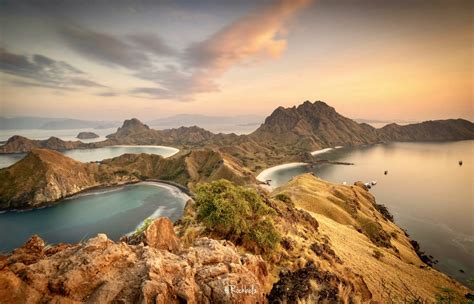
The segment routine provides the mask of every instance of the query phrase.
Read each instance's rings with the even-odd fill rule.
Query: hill
[[[167,180],[175,182],[192,189],[198,182],[209,181],[224,178],[240,184],[247,184],[256,182],[253,175],[241,166],[238,161],[220,152],[207,149],[195,150],[165,159],[158,155],[144,154],[127,154],[114,158],[105,160],[100,163],[81,163],[52,150],[34,148],[22,160],[7,168],[0,169],[0,210],[37,208],[82,191],[98,187],[105,187],[151,179]]]

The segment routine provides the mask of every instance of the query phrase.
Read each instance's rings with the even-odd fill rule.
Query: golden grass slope
[[[368,191],[361,186],[348,186],[329,183],[310,174],[305,174],[296,177],[280,188],[275,189],[273,195],[284,194],[291,198],[296,207],[307,210],[316,218],[320,225],[319,232],[327,237],[335,253],[342,261],[343,266],[362,278],[372,294],[372,300],[380,301],[384,303],[392,301],[399,302],[416,299],[421,299],[428,303],[436,303],[436,294],[440,294],[440,288],[448,288],[453,290],[460,301],[469,290],[456,281],[423,263],[418,257],[410,242],[409,238],[402,229],[392,222],[384,218],[382,214],[374,208],[375,199]],[[389,235],[388,244],[378,242],[376,237],[371,236],[372,233]],[[375,224],[367,229],[367,222]],[[338,268],[330,265],[333,271]]]

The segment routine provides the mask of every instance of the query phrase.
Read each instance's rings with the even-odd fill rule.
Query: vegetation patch
[[[418,242],[414,240],[410,240],[410,242],[419,258],[426,264],[431,267],[439,261],[435,260],[433,256],[425,254],[425,252],[421,250],[420,246]]]
[[[360,218],[359,222],[361,226],[362,231],[371,241],[373,243],[378,246],[383,247],[389,248],[392,246],[390,242],[391,236],[384,230],[383,230],[382,226],[378,223],[369,219]]]
[[[389,221],[394,222],[394,218],[392,214],[390,213],[388,209],[385,205],[381,204],[374,203],[374,206],[376,210],[380,212],[385,219]]]
[[[196,198],[197,220],[203,224],[206,228],[224,238],[243,246],[252,251],[258,253],[265,253],[270,251],[275,248],[281,242],[281,237],[275,227],[271,216],[275,214],[274,210],[266,205],[256,190],[237,186],[226,180],[219,180],[211,183],[199,184],[196,190]]]
[[[383,257],[384,257],[384,255],[380,250],[376,249],[374,249],[373,252],[373,257],[379,260]]]
[[[141,226],[139,227],[133,232],[132,237],[136,237],[140,235],[153,223],[154,219],[150,218],[146,218],[148,219],[145,219]]]
[[[329,272],[318,269],[312,262],[308,262],[304,267],[293,272],[286,272],[280,273],[280,280],[274,284],[270,293],[267,297],[269,303],[298,303],[306,300],[325,303],[338,303],[340,298],[338,288],[339,284],[344,284],[337,276]]]

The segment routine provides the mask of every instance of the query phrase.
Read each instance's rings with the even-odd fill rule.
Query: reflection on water
[[[440,261],[436,267],[463,282],[474,277],[474,187],[473,180],[474,140],[444,143],[394,143],[351,149],[339,149],[317,156],[321,158],[354,163],[354,166],[334,165],[322,165],[313,169],[305,166],[276,172],[271,177],[276,187],[298,174],[311,171],[322,178],[337,183],[352,183],[359,180],[366,182],[375,180],[379,183],[370,190],[375,196],[378,203],[385,204],[394,215],[396,222],[421,244],[423,250]],[[458,160],[463,160],[463,165],[459,167]],[[461,274],[460,269],[466,272]],[[384,175],[386,169],[388,174]]]
[[[142,183],[84,193],[65,199],[58,204],[46,208],[20,212],[6,212],[0,214],[0,251],[8,251],[22,245],[32,234],[37,234],[49,243],[69,242],[74,243],[101,233],[106,233],[109,238],[116,240],[126,233],[134,231],[143,220],[149,217],[167,216],[174,221],[180,217],[186,202],[189,198],[174,187],[153,183]]]

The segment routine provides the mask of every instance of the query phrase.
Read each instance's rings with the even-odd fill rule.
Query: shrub
[[[253,243],[259,248],[255,251],[261,251],[265,252],[276,247],[281,238],[274,226],[272,221],[269,216],[275,212],[265,204],[259,194],[253,189],[249,189],[235,185],[227,180],[221,180],[199,185],[196,190],[196,197],[197,219],[209,229],[223,237],[237,243],[246,243],[242,244],[247,247]]]
[[[141,226],[136,229],[133,233],[132,236],[134,237],[138,236],[144,232],[151,224],[152,222],[153,224],[154,219],[150,218],[146,218],[148,219],[145,219]]]
[[[373,253],[373,257],[374,257],[379,260],[379,259],[383,257],[384,255],[380,250],[376,249],[374,249]]]
[[[376,210],[380,212],[385,219],[389,221],[394,222],[394,218],[393,216],[385,205],[381,204],[374,203],[374,206]]]
[[[388,248],[391,247],[390,238],[391,238],[389,234],[384,230],[380,224],[369,219],[360,218],[359,222],[361,226],[362,230],[362,231],[375,245]]]
[[[276,199],[286,203],[291,203],[292,201],[291,199],[288,195],[281,193],[275,196]]]

